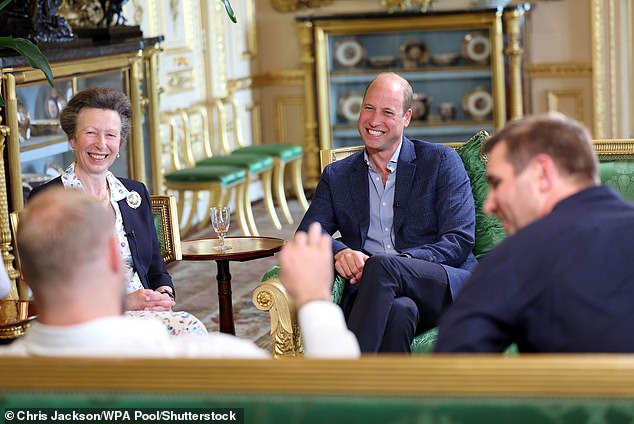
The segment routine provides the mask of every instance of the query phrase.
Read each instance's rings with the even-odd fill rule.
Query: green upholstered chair
[[[303,156],[303,150],[301,146],[289,144],[272,144],[274,143],[245,145],[239,122],[241,114],[237,103],[234,99],[231,104],[236,133],[236,141],[239,147],[231,151],[231,154],[240,154],[244,153],[272,155],[274,161],[273,172],[273,187],[277,201],[288,224],[294,224],[286,198],[284,183],[285,167],[290,166],[290,175],[295,194],[305,212],[308,208],[308,202],[305,196],[301,175]]]
[[[220,155],[213,156],[213,150],[208,141],[208,150],[206,154],[207,157],[197,162],[195,166],[200,166],[217,165],[221,164],[239,167],[245,170],[247,182],[247,188],[244,192],[244,197],[243,201],[247,206],[246,210],[247,214],[247,220],[253,235],[259,235],[250,205],[248,183],[257,177],[260,179],[263,192],[263,202],[273,224],[278,230],[282,228],[274,207],[272,191],[272,179],[274,163],[273,156],[265,154],[255,153],[233,153],[229,146],[226,128],[227,128],[227,119],[223,102],[218,98],[212,103],[216,112],[216,127],[220,129],[217,134],[218,147]],[[234,126],[239,124],[234,121]]]
[[[195,167],[194,150],[192,143],[192,130],[187,112],[182,110],[177,112],[162,112],[161,117],[161,128],[167,128],[169,143],[169,162],[165,176],[165,185],[168,190],[172,190],[178,192],[178,216],[183,217],[185,208],[187,194],[190,193],[189,212],[188,217],[181,229],[181,233],[186,233],[191,227],[199,207],[200,194],[208,193],[206,211],[213,204],[228,204],[231,192],[235,192],[235,211],[241,231],[246,235],[251,234],[246,218],[245,206],[243,201],[246,188],[246,171],[239,167],[224,165],[199,167]],[[200,141],[200,135],[195,138]],[[207,223],[206,219],[201,221]]]

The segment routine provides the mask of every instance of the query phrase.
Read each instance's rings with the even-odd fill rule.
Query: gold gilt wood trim
[[[626,9],[627,23],[626,28],[627,26],[626,49],[627,79],[630,83],[628,86],[628,99],[634,99],[634,87],[631,82],[634,81],[634,2],[631,0],[627,0]],[[629,110],[629,119],[630,125],[634,125],[634,108],[630,107]]]
[[[288,140],[288,136],[287,132],[288,124],[293,121],[287,118],[287,111],[290,107],[294,107],[299,110],[299,115],[303,115],[304,98],[301,96],[278,96],[275,98],[276,120],[276,136],[280,143],[295,143],[298,141]]]
[[[227,81],[227,85],[228,95],[230,96],[238,91],[242,91],[252,89],[254,84],[252,77],[241,77],[243,78],[231,79]]]
[[[294,304],[287,301],[287,295],[284,286],[276,279],[270,279],[259,284],[255,289],[252,298],[254,305],[260,310],[270,312],[272,345],[274,349],[273,354],[275,358],[284,358],[303,355],[303,347]],[[283,311],[277,310],[284,307]]]
[[[560,110],[559,106],[560,100],[568,98],[574,102],[574,115],[570,117],[583,122],[584,99],[583,92],[581,89],[567,89],[563,90],[546,90],[547,102],[547,109],[550,113],[556,111],[564,113],[564,111]]]
[[[615,136],[619,134],[617,121],[619,117],[617,110],[617,90],[621,91],[622,87],[617,87],[617,78],[616,74],[617,68],[617,57],[616,47],[617,31],[620,27],[616,21],[616,6],[614,0],[608,0],[608,12],[607,16],[609,21],[607,25],[608,32],[608,58],[609,68],[608,72],[609,76],[609,109],[611,113],[609,113],[610,136]]]
[[[292,12],[303,9],[310,8],[316,8],[333,3],[333,0],[270,0],[271,5],[276,11],[281,12]]]
[[[585,62],[564,62],[562,63],[545,63],[529,64],[525,66],[525,72],[532,78],[538,77],[545,78],[584,77],[592,76],[593,69],[591,63]]]
[[[421,357],[409,356],[392,357],[388,356],[367,357],[357,360],[281,360],[175,359],[131,358],[125,359],[6,357],[11,366],[3,367],[1,391],[76,392],[105,391],[123,394],[148,393],[245,393],[403,396],[467,396],[479,398],[494,397],[517,398],[525,397],[548,398],[560,396],[590,398],[634,398],[634,357],[630,355],[598,355],[522,355],[514,357],[503,357],[499,355],[456,355]],[[170,371],[166,373],[150,372],[157,369]]]
[[[245,42],[245,49],[242,53],[242,59],[254,60],[257,55],[257,36],[256,31],[255,0],[247,0],[245,3],[246,27]]]
[[[302,86],[304,83],[304,70],[286,70],[274,72],[261,73],[253,76],[253,88],[259,88],[269,86]]]
[[[516,119],[522,117],[524,112],[523,108],[521,64],[524,50],[522,46],[520,32],[520,21],[525,12],[521,9],[517,9],[503,14],[503,19],[507,28],[508,40],[508,47],[504,50],[504,54],[508,57],[509,63],[509,83],[511,87],[509,91],[510,113],[510,119]],[[501,91],[500,98],[496,99],[497,108],[503,110],[499,112],[504,113],[505,106],[504,101],[504,86],[497,88]],[[501,74],[505,71],[501,62],[495,71]],[[502,38],[502,29],[500,25],[496,37]],[[502,121],[499,121],[495,123],[500,126]]]
[[[591,28],[592,38],[592,50],[593,78],[593,91],[594,117],[593,128],[595,137],[602,138],[606,136],[605,118],[606,110],[606,85],[604,69],[605,58],[604,57],[605,39],[603,25],[604,12],[603,0],[592,0],[591,8],[592,22]]]
[[[630,158],[634,157],[634,139],[594,139],[593,143],[595,151],[600,159],[607,159]]]
[[[9,278],[11,282],[11,288],[5,299],[19,299],[17,285],[19,273],[13,266],[14,255],[11,253],[12,249],[12,243],[9,219],[8,201],[6,187],[4,153],[7,138],[11,129],[7,126],[0,125],[0,216],[0,249],[2,256],[2,260],[6,269]],[[0,114],[0,123],[1,125],[2,118]]]

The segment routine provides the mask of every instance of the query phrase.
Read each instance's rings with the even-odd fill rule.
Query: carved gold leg
[[[229,190],[224,190],[219,186],[208,190],[208,194],[207,203],[205,208],[203,214],[202,220],[198,223],[197,228],[199,230],[206,228],[204,227],[210,228],[210,217],[209,212],[211,207],[215,205],[227,204],[222,202],[223,198],[226,198],[227,194],[225,193]]]
[[[300,331],[297,321],[297,314],[294,306],[290,301],[284,288],[277,278],[273,278],[258,284],[254,291],[252,299],[255,306],[259,309],[265,311],[269,311],[271,324],[271,328],[270,333],[272,337],[273,347],[273,356],[276,358],[303,356],[303,349]]]
[[[182,229],[181,223],[184,216],[185,194],[185,192],[181,190],[177,190],[177,211],[179,219],[179,230],[183,230]]]
[[[302,179],[302,159],[301,157],[295,160],[294,160],[291,166],[293,184],[295,193],[298,200],[305,211],[307,211],[309,206],[304,191]]]
[[[276,229],[281,230],[282,226],[280,221],[275,210],[272,193],[272,170],[268,170],[263,172],[262,172],[260,176],[263,189],[263,200],[268,213],[270,217],[272,222]]]
[[[246,236],[252,235],[250,231],[248,223],[245,215],[246,215],[244,199],[244,190],[246,189],[245,185],[248,183],[246,181],[241,183],[235,187],[236,218],[243,234]]]
[[[191,195],[190,210],[186,221],[184,226],[181,230],[181,233],[185,234],[189,231],[192,226],[198,208],[199,194],[199,190],[192,190]],[[183,191],[183,198],[185,194]]]
[[[245,186],[243,192],[243,201],[247,223],[250,230],[251,234],[255,236],[259,236],[259,235],[253,214],[252,207],[249,195],[249,190],[251,178],[251,175],[249,171],[246,171],[246,177]]]
[[[274,183],[273,186],[276,197],[279,205],[286,220],[289,224],[293,224],[294,222],[287,203],[284,186],[284,172],[285,164],[280,158],[276,157],[274,159],[273,179]]]

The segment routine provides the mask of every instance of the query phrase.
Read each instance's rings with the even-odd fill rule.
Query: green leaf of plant
[[[226,11],[229,17],[233,23],[237,23],[237,19],[234,12],[229,0],[221,0],[224,5]]]
[[[27,39],[19,38],[14,38],[10,36],[6,37],[0,37],[0,47],[10,48],[16,51],[26,59],[27,61],[33,68],[41,70],[48,81],[49,85],[53,86],[53,74],[47,59],[37,46]]]
[[[9,4],[12,0],[2,0],[4,1],[0,2],[0,10],[1,10]]]

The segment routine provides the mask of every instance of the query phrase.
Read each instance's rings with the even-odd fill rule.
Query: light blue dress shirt
[[[390,172],[384,187],[380,173],[373,169],[368,157],[367,153],[364,149],[364,158],[368,168],[369,192],[369,204],[370,220],[368,232],[364,245],[364,249],[367,253],[374,254],[398,254],[394,247],[393,226],[395,185],[396,179],[397,163],[402,144],[401,141],[388,163],[387,167]]]

